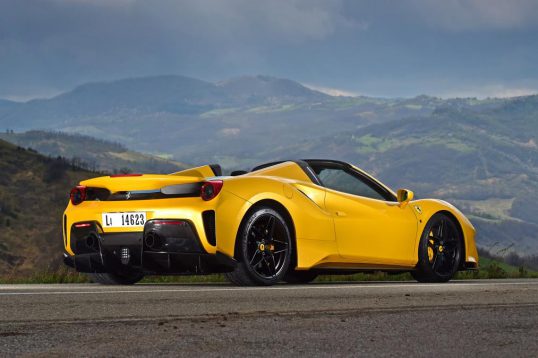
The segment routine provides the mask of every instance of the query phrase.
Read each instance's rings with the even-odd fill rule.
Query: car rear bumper
[[[64,263],[80,272],[94,273],[105,272],[120,272],[124,270],[133,270],[143,272],[147,274],[200,274],[231,271],[235,267],[236,261],[219,252],[213,253],[207,253],[200,241],[193,223],[186,220],[171,219],[167,220],[149,220],[144,227],[144,231],[137,232],[107,233],[103,232],[98,222],[88,222],[89,226],[80,227],[72,226],[71,231],[70,248],[74,255],[64,254]]]

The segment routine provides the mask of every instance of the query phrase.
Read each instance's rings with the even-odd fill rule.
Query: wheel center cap
[[[439,250],[438,248],[439,252],[443,252],[444,248],[443,246],[439,246]]]
[[[266,251],[264,252],[270,251],[274,251],[275,248],[273,244],[264,243],[260,243],[258,247],[259,250],[263,252]]]

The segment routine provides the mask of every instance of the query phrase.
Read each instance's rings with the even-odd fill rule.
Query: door
[[[417,219],[411,205],[401,207],[392,194],[372,179],[348,166],[333,164],[325,164],[312,167],[327,190],[325,201],[326,210],[333,214],[338,249],[341,256],[354,262],[361,263],[374,263],[383,265],[408,266],[416,263],[415,252],[417,225]]]

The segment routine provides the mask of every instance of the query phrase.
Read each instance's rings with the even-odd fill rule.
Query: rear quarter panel
[[[307,182],[303,182],[291,179],[271,177],[247,175],[239,177],[228,178],[222,189],[247,201],[237,212],[237,216],[231,217],[219,210],[216,216],[221,216],[225,221],[232,220],[239,224],[222,232],[217,237],[218,250],[233,258],[236,236],[240,228],[240,221],[251,207],[264,201],[269,200],[277,202],[284,206],[292,218],[297,250],[297,268],[309,268],[320,263],[333,260],[338,254],[335,238],[334,225],[331,217],[321,205],[320,196],[324,189]],[[308,187],[315,198],[311,198],[297,189],[297,186]],[[227,225],[219,220],[219,224]]]

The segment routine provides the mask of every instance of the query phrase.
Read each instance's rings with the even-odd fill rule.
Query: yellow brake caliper
[[[429,236],[429,242],[431,245],[431,246],[429,245],[427,250],[428,254],[429,263],[430,262],[432,262],[434,255],[433,247],[434,243],[434,241],[432,237],[434,232],[430,231]]]

